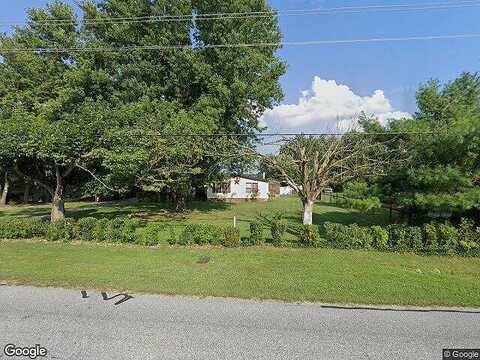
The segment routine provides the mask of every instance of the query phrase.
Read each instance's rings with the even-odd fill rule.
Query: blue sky
[[[267,121],[271,127],[285,128],[286,124],[281,122],[282,116],[298,117],[298,127],[317,129],[322,127],[318,122],[327,121],[330,114],[315,120],[316,105],[335,109],[350,105],[354,102],[353,108],[373,103],[368,109],[375,109],[379,103],[380,112],[390,113],[401,112],[414,112],[416,108],[414,96],[419,83],[435,78],[445,81],[451,80],[463,71],[477,71],[480,66],[480,39],[405,42],[331,45],[300,47],[286,47],[279,52],[289,65],[287,73],[281,80],[285,93],[284,107],[271,114]],[[348,39],[461,34],[468,33],[480,33],[480,6],[456,9],[407,12],[347,14],[342,15],[281,17],[280,22],[285,41]],[[398,0],[394,2],[385,0],[269,0],[272,6],[280,10],[326,8],[349,6],[431,3],[443,3],[447,0]],[[0,8],[0,21],[23,20],[26,7],[45,5],[46,0],[2,1]],[[303,109],[298,108],[302,90],[312,91],[303,95]],[[323,100],[324,92],[329,92],[331,99]],[[341,96],[346,99],[332,105]],[[302,112],[311,112],[306,118]],[[341,118],[348,115],[338,113]],[[315,80],[315,90],[311,89]],[[7,29],[0,26],[1,32]]]

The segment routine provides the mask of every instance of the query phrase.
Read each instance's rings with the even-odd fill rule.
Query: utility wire
[[[402,37],[375,38],[334,40],[314,40],[310,41],[261,43],[241,43],[219,44],[189,45],[158,45],[113,47],[95,47],[49,48],[6,48],[0,49],[0,54],[33,52],[36,53],[57,53],[80,52],[119,52],[169,50],[187,50],[221,48],[275,48],[287,46],[306,46],[325,45],[348,44],[375,43],[436,40],[463,39],[469,39],[480,38],[480,33],[473,33],[469,34],[445,35],[422,36]]]
[[[279,10],[248,12],[231,12],[196,14],[174,15],[143,16],[135,17],[107,17],[81,20],[82,23],[87,25],[102,24],[113,24],[173,22],[233,19],[274,17],[285,16],[303,16],[349,14],[353,14],[369,12],[384,12],[442,10],[480,6],[480,2],[477,0],[462,1],[438,3],[410,4],[384,5],[357,6],[313,9]],[[45,19],[34,21],[34,23],[40,25],[51,25],[76,24],[76,21],[71,19]],[[0,21],[0,25],[22,25],[26,22]]]
[[[341,136],[348,135],[371,136],[401,135],[431,135],[435,132],[391,132],[387,131],[385,132],[360,132],[350,133],[346,132],[342,133],[257,133],[253,134],[231,133],[202,134],[183,133],[169,134],[162,133],[150,134],[156,136],[166,138],[181,138],[185,137],[194,138],[201,138],[224,137],[256,138],[267,137],[281,137],[304,136],[312,137],[317,136]]]

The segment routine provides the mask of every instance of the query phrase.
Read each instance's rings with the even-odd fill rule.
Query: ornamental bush
[[[76,237],[81,240],[86,241],[94,241],[95,239],[95,230],[97,222],[97,218],[88,217],[86,218],[82,218],[78,220],[76,228],[77,232]]]
[[[62,241],[67,242],[71,241],[75,239],[75,222],[71,219],[64,219],[49,224],[48,229],[46,235],[47,240],[52,241]]]
[[[191,245],[195,244],[200,245],[204,245],[208,244],[215,245],[221,245],[224,237],[223,228],[218,226],[206,224],[188,224],[183,230],[177,242],[181,245]]]
[[[378,250],[387,250],[388,248],[388,244],[389,238],[388,231],[384,228],[380,226],[373,226],[370,228],[372,239],[372,247]]]
[[[439,244],[438,242],[439,238],[438,233],[438,228],[437,224],[431,223],[429,224],[424,224],[423,227],[423,238],[424,248],[425,252],[431,253],[435,253],[438,252],[439,248]]]
[[[176,231],[174,226],[172,225],[171,224],[168,228],[168,232],[169,234],[168,238],[168,242],[170,245],[174,245],[177,244],[178,241]]]
[[[346,249],[350,248],[351,239],[348,227],[344,225],[336,223],[326,222],[323,224],[326,236],[326,239],[329,245],[335,248]]]
[[[303,225],[301,229],[299,229],[298,242],[300,246],[307,247],[326,247],[326,241],[320,237],[319,231],[317,226],[313,225]]]
[[[279,247],[284,245],[284,239],[286,232],[288,228],[288,222],[284,219],[274,219],[271,223],[271,229],[272,241],[273,245]]]
[[[459,243],[459,233],[457,229],[452,225],[448,223],[443,224],[438,224],[438,228],[439,250],[446,254],[453,254],[457,251],[457,247]]]
[[[100,242],[104,242],[108,240],[108,228],[110,223],[108,219],[98,219],[95,225],[94,233],[94,237],[95,241]]]
[[[0,238],[9,239],[22,239],[41,238],[45,238],[48,228],[49,223],[40,220],[30,219],[2,218],[4,219],[0,219]]]
[[[255,221],[250,223],[250,230],[249,245],[260,245],[264,243],[265,243],[265,238],[264,227],[262,223],[258,221]]]
[[[156,223],[148,223],[146,226],[138,231],[138,235],[136,239],[136,243],[141,245],[148,246],[154,246],[158,245],[161,241],[161,234],[165,227],[164,225]]]
[[[223,245],[226,247],[234,248],[235,247],[239,247],[241,244],[240,229],[232,226],[225,228],[224,233],[224,238]]]

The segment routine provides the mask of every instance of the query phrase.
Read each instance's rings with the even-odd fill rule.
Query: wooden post
[[[237,224],[236,217],[235,215],[233,219],[233,225],[235,229],[236,227],[236,222]]]

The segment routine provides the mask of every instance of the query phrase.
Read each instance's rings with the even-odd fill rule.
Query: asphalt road
[[[85,294],[72,290],[0,286],[0,335],[1,359],[20,359],[3,355],[4,346],[11,343],[23,347],[39,344],[46,348],[48,359],[96,360],[111,359],[313,359],[442,359],[442,348],[480,348],[480,310],[440,311],[425,311],[421,309],[384,309],[346,308],[317,304],[291,304],[223,299],[198,299],[182,297],[170,297],[132,294],[133,298],[116,305],[123,297],[105,301],[100,292],[89,291]],[[116,294],[106,293],[107,298]]]

